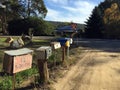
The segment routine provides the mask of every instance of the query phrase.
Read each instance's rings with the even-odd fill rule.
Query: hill
[[[48,22],[55,25],[55,26],[59,26],[58,25],[66,23],[66,22],[53,21],[46,21]],[[78,28],[84,30],[85,26],[85,24],[82,24],[76,23]],[[68,21],[68,23],[69,23],[69,22]]]

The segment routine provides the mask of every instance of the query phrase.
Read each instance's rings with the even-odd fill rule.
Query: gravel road
[[[53,86],[56,90],[120,90],[120,84],[119,86],[120,80],[120,41],[118,40],[82,40],[78,42],[79,47],[83,48],[80,50],[84,50],[84,53],[78,55],[78,64],[77,62],[76,65],[72,66],[70,70],[65,74],[63,78],[59,78],[57,81],[57,83],[54,83]],[[79,57],[83,57],[81,58],[79,58]]]

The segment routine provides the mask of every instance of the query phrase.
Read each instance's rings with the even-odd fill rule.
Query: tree
[[[32,33],[35,35],[52,35],[54,29],[54,25],[53,25],[50,23],[46,21],[45,22],[42,18],[32,17],[28,17],[30,18],[22,19],[17,19],[9,22],[8,30],[11,36],[12,35],[22,35],[23,34],[30,35],[30,31],[28,30],[32,29]]]
[[[92,13],[92,15],[91,15],[86,23],[86,26],[85,31],[86,37],[91,38],[102,38],[103,34],[103,23],[100,10],[98,9],[100,8],[95,7]]]
[[[105,33],[107,37],[108,38],[119,38],[120,40],[120,35],[119,37],[120,33],[120,29],[119,31],[120,25],[120,11],[117,3],[113,3],[112,5],[111,3],[111,7],[106,9],[104,15],[103,20],[104,18],[105,27],[106,31],[105,29]]]
[[[0,15],[1,22],[2,24],[6,23],[6,25],[3,25],[4,27],[3,31],[1,32],[5,33],[7,30],[7,23],[12,20],[25,19],[29,17],[33,17],[33,16],[41,18],[44,18],[46,16],[47,12],[47,10],[44,4],[43,0],[1,0],[0,2],[3,6],[4,4],[6,8],[3,10],[0,9],[0,13],[3,13],[1,14]]]
[[[118,7],[118,4],[117,3],[113,3],[112,5],[111,3],[111,7],[106,9],[104,13],[104,17],[103,17],[105,25],[106,24],[107,24],[118,21],[120,20],[120,11]]]
[[[44,18],[46,16],[47,12],[47,10],[44,4],[43,0],[20,0],[19,4],[20,3],[21,6],[22,4],[23,10],[22,11],[24,12],[21,13],[22,17],[26,18],[32,16],[34,16]]]
[[[86,24],[85,33],[87,37],[96,38],[116,38],[120,37],[118,35],[119,31],[118,28],[119,30],[120,18],[119,20],[120,16],[119,14],[120,10],[120,0],[105,0],[105,1],[100,3],[97,7],[95,7],[91,15],[87,21]],[[115,33],[112,33],[113,32]]]

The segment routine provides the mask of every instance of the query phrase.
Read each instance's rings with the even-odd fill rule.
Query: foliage
[[[20,4],[23,8],[22,16],[25,18],[27,18],[31,16],[41,17],[44,18],[46,16],[47,12],[47,10],[44,4],[43,0],[26,0],[28,1],[24,0],[20,0],[19,2]]]
[[[105,24],[109,24],[120,20],[120,11],[118,7],[118,4],[117,3],[113,3],[112,5],[111,3],[111,7],[106,9],[104,13],[104,18],[103,16],[104,22]]]
[[[20,17],[24,18],[28,18],[30,16],[34,16],[44,18],[46,16],[47,12],[47,10],[44,4],[43,0],[3,0],[5,1],[0,1],[2,4],[6,6],[6,11],[8,19],[14,19],[18,17],[18,18],[22,18]]]
[[[53,61],[60,62],[61,60],[61,56],[62,58],[61,53],[62,55],[62,50],[60,49],[55,49],[57,50],[53,50],[52,53],[52,54],[49,58],[48,62],[55,62]]]
[[[32,77],[30,76],[34,75],[38,73],[37,68],[38,67],[34,67],[32,68],[27,70],[17,73],[15,77],[16,77],[16,85],[19,85],[29,77]],[[12,80],[12,76],[9,76],[5,75],[1,81],[0,79],[0,90],[11,90],[13,85]]]
[[[11,21],[11,20],[26,19],[24,18],[34,17],[34,16],[38,18],[45,18],[46,14],[47,14],[47,10],[44,4],[43,0],[1,0],[0,3],[6,7],[4,8],[0,8],[0,21],[1,21],[0,23],[2,28],[2,32],[4,33],[8,32],[6,31],[7,27],[7,22]]]
[[[93,38],[119,38],[119,35],[118,35],[120,31],[119,30],[120,13],[120,0],[105,0],[105,1],[100,3],[97,7],[95,7],[91,15],[87,21],[86,23],[86,27],[85,31],[86,37]]]
[[[29,35],[29,29],[32,28],[33,30],[33,34],[36,35],[51,35],[54,29],[54,26],[50,23],[45,21],[41,18],[33,17],[28,17],[30,18],[22,19],[14,20],[9,22],[8,29],[10,35],[22,35],[23,33],[27,35]]]
[[[47,26],[43,28],[45,28],[45,32],[44,30],[46,36],[47,35],[54,35],[55,25],[51,23],[46,21],[45,23],[46,25]]]
[[[17,85],[20,85],[23,81],[29,77],[32,77],[30,76],[34,75],[38,73],[37,67],[33,66],[33,67],[27,70],[20,72],[16,74],[16,81]]]
[[[9,76],[6,75],[2,78],[4,79],[0,81],[0,90],[11,90],[12,88],[12,78]]]
[[[120,26],[120,21],[118,21],[108,24],[106,24],[105,28],[106,30],[105,29],[106,38],[119,39],[120,39],[120,28],[119,30]]]
[[[102,36],[103,32],[102,34],[103,27],[103,23],[101,15],[100,16],[101,13],[99,9],[100,8],[95,7],[94,11],[93,9],[92,15],[91,15],[86,23],[85,34],[86,32],[86,37],[91,38],[102,38]]]
[[[59,28],[59,27],[63,27],[67,25],[71,25],[70,24],[69,22],[62,22],[64,23],[60,23],[56,26]]]

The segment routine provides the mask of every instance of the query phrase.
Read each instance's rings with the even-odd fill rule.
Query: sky
[[[72,22],[84,24],[86,20],[87,20],[95,6],[97,6],[99,3],[105,1],[103,0],[43,0],[48,11],[45,20],[52,21],[68,22]]]

